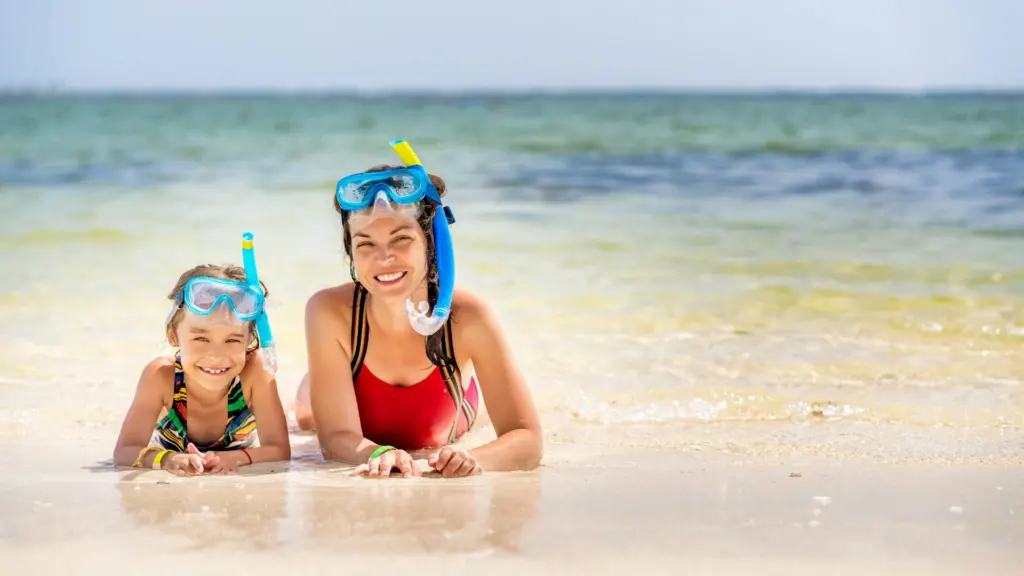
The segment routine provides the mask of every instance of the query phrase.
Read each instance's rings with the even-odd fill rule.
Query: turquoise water
[[[349,279],[331,203],[334,182],[342,175],[395,160],[387,141],[409,139],[429,169],[445,178],[458,222],[455,227],[460,283],[488,296],[503,319],[547,421],[556,429],[615,423],[673,424],[838,421],[963,430],[1019,430],[1024,423],[1024,360],[1024,96],[603,95],[427,96],[74,97],[0,100],[0,350],[0,425],[26,435],[59,418],[72,418],[110,443],[147,356],[161,351],[167,292],[183,269],[199,262],[238,260],[239,236],[247,229],[256,233],[259,264],[273,295],[272,319],[282,356],[281,389],[287,398],[303,371],[302,307],[313,290]],[[63,404],[43,400],[84,391],[88,400]]]

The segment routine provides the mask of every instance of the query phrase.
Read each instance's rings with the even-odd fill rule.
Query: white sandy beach
[[[283,574],[375,572],[514,574],[646,574],[1024,575],[1024,235],[1020,231],[1020,153],[946,152],[942,145],[978,146],[1003,137],[1022,105],[987,99],[936,102],[608,97],[565,99],[540,97],[492,100],[299,98],[50,100],[13,102],[0,115],[0,217],[0,556],[3,575],[149,572]],[[180,479],[160,471],[113,470],[110,454],[143,364],[168,349],[163,332],[168,293],[181,271],[200,263],[239,262],[241,232],[253,231],[280,361],[279,390],[287,407],[305,368],[303,305],[315,290],[349,280],[330,194],[337,176],[393,159],[386,141],[405,136],[451,187],[459,284],[492,301],[533,393],[545,427],[546,453],[540,470],[462,479],[368,480],[321,462],[312,436],[293,435],[295,461],[225,476]],[[791,136],[772,121],[778,117],[796,127]],[[483,430],[465,439],[471,445],[489,439]],[[908,143],[937,149],[903,150]]]
[[[898,464],[809,456],[754,458],[682,447],[584,455],[554,443],[545,467],[534,472],[497,474],[454,480],[437,478],[373,480],[348,476],[350,468],[312,463],[309,453],[287,466],[260,465],[237,475],[181,479],[161,471],[114,471],[103,465],[91,466],[84,452],[45,457],[24,447],[3,449],[7,463],[0,489],[4,512],[0,532],[0,551],[12,574],[106,574],[156,563],[199,574],[242,568],[252,574],[333,573],[346,569],[407,570],[436,575],[462,568],[501,574],[538,573],[616,574],[631,568],[654,574],[1020,574],[1024,566],[1024,467],[975,464]]]

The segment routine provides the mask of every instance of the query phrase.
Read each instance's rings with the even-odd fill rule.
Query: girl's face
[[[358,279],[371,294],[389,299],[404,300],[412,296],[417,287],[423,284],[426,274],[426,238],[418,223],[410,218],[377,218],[366,226],[353,231],[351,240],[353,265]]]
[[[189,386],[195,384],[207,389],[219,391],[228,387],[234,378],[242,372],[246,362],[246,350],[250,340],[250,324],[238,321],[223,303],[218,309],[208,316],[199,316],[185,309],[175,335],[180,352],[182,367],[188,379]]]

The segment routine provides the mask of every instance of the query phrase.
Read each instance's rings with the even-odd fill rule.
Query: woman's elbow
[[[538,429],[528,428],[524,428],[520,430],[520,438],[521,448],[517,457],[513,465],[513,468],[525,471],[533,470],[539,467],[542,461],[544,453],[544,444],[542,431]]]
[[[533,470],[540,466],[544,453],[544,444],[542,432],[539,430],[531,430],[531,437],[530,448],[527,452],[524,464],[524,470]]]

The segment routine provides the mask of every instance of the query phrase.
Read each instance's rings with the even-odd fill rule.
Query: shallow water
[[[7,437],[82,439],[112,445],[143,363],[167,349],[161,332],[169,292],[181,270],[201,262],[238,261],[241,232],[255,232],[259,267],[271,291],[271,319],[281,358],[281,389],[288,401],[303,370],[302,308],[312,291],[349,280],[332,203],[333,182],[342,175],[395,159],[386,142],[408,138],[430,170],[443,175],[450,187],[460,284],[485,294],[504,321],[552,436],[584,446],[599,424],[669,426],[659,434],[630,436],[630,442],[655,444],[692,437],[693,425],[714,424],[716,437],[733,441],[755,425],[778,426],[767,434],[783,444],[799,444],[802,432],[786,424],[826,421],[904,430],[908,438],[923,429],[978,435],[978,443],[947,443],[947,450],[1020,456],[1011,445],[1024,425],[1024,306],[1024,97],[729,97],[608,95],[584,97],[312,97],[7,99],[0,104],[0,428]]]

